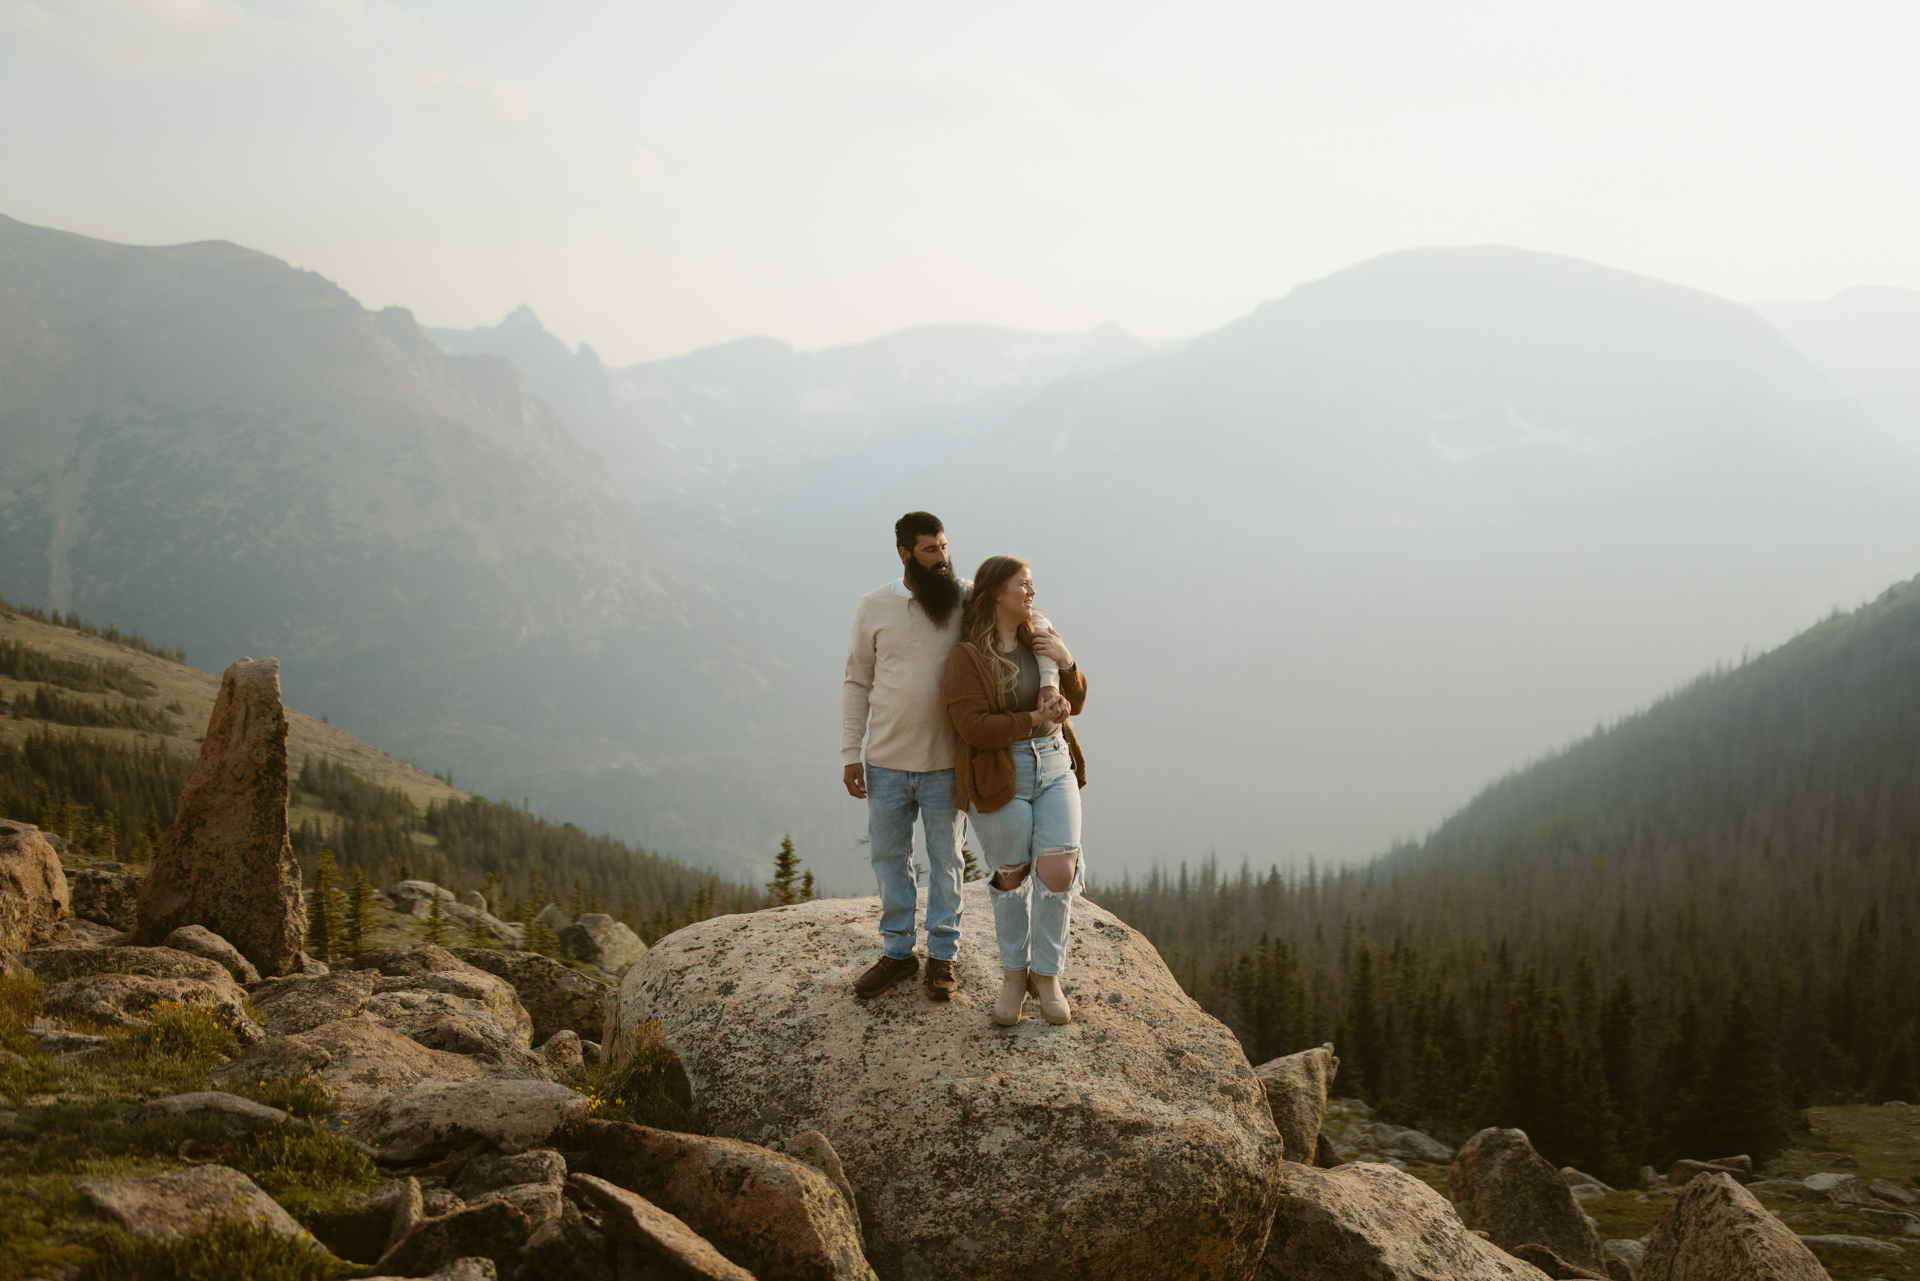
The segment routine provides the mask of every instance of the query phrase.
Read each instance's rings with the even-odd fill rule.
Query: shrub
[[[596,1119],[630,1122],[670,1131],[699,1133],[689,1080],[675,1053],[664,1042],[659,1022],[653,1021],[636,1030],[633,1051],[623,1062],[590,1066],[585,1091],[592,1100],[590,1115]]]
[[[136,1062],[165,1062],[196,1065],[210,1063],[217,1058],[231,1058],[239,1052],[238,1040],[223,1014],[209,1006],[163,1000],[142,1013],[143,1026],[129,1033],[117,1050],[124,1056]]]

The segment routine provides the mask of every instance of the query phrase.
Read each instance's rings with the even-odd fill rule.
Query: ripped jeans
[[[971,805],[968,816],[983,846],[1002,968],[1009,971],[1030,967],[1037,975],[1062,975],[1069,942],[1072,903],[1084,883],[1084,859],[1081,849],[1081,801],[1065,736],[1056,733],[1048,737],[1017,742],[1011,748],[1015,770],[1015,797],[1002,807],[984,814]],[[1043,876],[1053,875],[1042,856],[1071,854],[1073,865],[1071,880],[1060,892],[1050,888]],[[1025,873],[1015,890],[1002,889],[998,882],[1001,874]]]

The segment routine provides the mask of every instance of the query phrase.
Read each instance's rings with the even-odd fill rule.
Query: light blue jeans
[[[1003,970],[1030,968],[1039,975],[1062,975],[1069,943],[1072,903],[1083,887],[1085,859],[1081,849],[1081,801],[1065,737],[1057,733],[1045,738],[1024,740],[1011,746],[1016,777],[1014,798],[989,814],[970,806],[969,817],[983,846],[990,879],[999,868],[1027,864],[1027,874],[1017,890],[1003,890],[988,880]],[[1075,874],[1067,890],[1057,892],[1047,887],[1037,875],[1039,857],[1049,850],[1075,854]]]
[[[876,873],[882,909],[879,926],[885,955],[899,960],[911,957],[915,950],[917,890],[913,866],[913,827],[916,816],[921,818],[928,855],[927,955],[930,959],[951,960],[957,958],[962,912],[963,857],[960,851],[963,817],[956,807],[953,769],[919,772],[894,770],[869,764],[865,770],[868,792],[870,857]]]

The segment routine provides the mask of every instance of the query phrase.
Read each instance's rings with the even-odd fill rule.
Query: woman
[[[1035,590],[1029,562],[1014,556],[994,556],[978,567],[962,617],[962,640],[950,652],[941,697],[959,734],[955,773],[956,806],[969,815],[993,871],[990,884],[1004,985],[993,1007],[993,1021],[1006,1027],[1019,1023],[1027,994],[1032,993],[1049,1023],[1069,1024],[1072,1012],[1060,985],[1068,944],[1072,902],[1082,883],[1080,788],[1085,785],[1085,763],[1068,718],[1084,707],[1087,685],[1064,642],[1033,610]],[[1059,691],[1041,688],[1038,658],[1044,654],[1059,665]]]

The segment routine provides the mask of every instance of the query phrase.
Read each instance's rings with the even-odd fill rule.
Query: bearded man
[[[968,584],[954,575],[942,522],[930,513],[915,510],[895,522],[896,548],[904,575],[861,598],[856,612],[843,686],[843,780],[849,795],[868,803],[870,853],[883,906],[879,926],[883,955],[854,982],[856,996],[870,998],[919,972],[915,953],[917,897],[913,860],[913,824],[920,818],[927,852],[928,882],[926,993],[934,1000],[947,1001],[958,988],[955,964],[961,932],[962,838],[963,814],[955,809],[954,766],[958,737],[939,695],[948,656],[960,638],[962,598]],[[1042,658],[1041,684],[1057,686],[1057,664]]]

